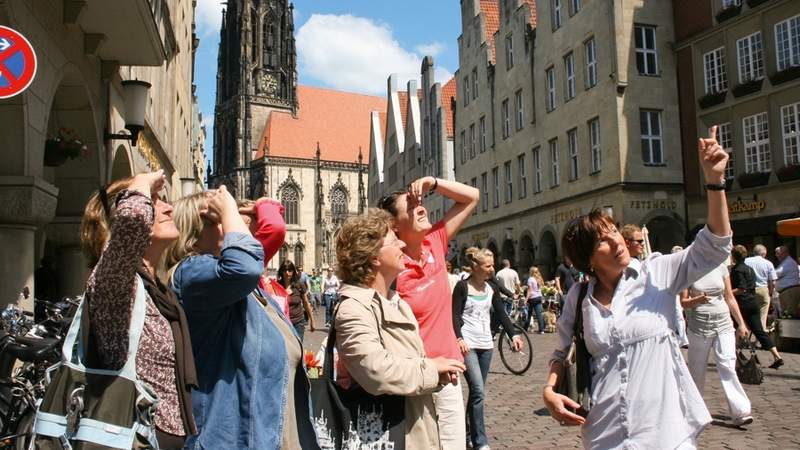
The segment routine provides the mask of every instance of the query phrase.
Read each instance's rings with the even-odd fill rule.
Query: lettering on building
[[[749,212],[759,212],[765,209],[767,203],[763,200],[756,200],[742,201],[740,198],[736,201],[728,204],[729,214],[737,214]]]
[[[677,202],[674,200],[665,199],[663,200],[630,200],[630,209],[645,210],[661,209],[674,210],[677,208]]]
[[[568,221],[581,215],[581,211],[580,207],[575,209],[570,210],[563,212],[557,212],[552,215],[551,220],[552,224],[556,224]]]

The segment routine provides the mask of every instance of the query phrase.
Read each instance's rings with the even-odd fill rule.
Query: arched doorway
[[[494,255],[495,261],[495,268],[499,267],[501,258],[499,252],[498,254],[498,250],[497,245],[493,239],[492,239],[488,241],[486,248],[491,251]]]
[[[683,224],[677,218],[666,215],[659,215],[646,222],[650,244],[652,251],[666,254],[670,253],[672,247],[676,245],[685,246],[684,238],[686,234]]]
[[[551,280],[554,276],[557,263],[557,250],[555,237],[552,232],[548,230],[542,234],[539,245],[538,259],[536,261],[536,265],[538,265],[543,276],[547,280]]]
[[[131,165],[127,149],[121,145],[116,149],[111,169],[111,176],[109,180],[111,182],[129,177],[133,175],[132,165]]]
[[[516,267],[514,242],[510,239],[506,239],[503,243],[502,250],[502,256],[499,260],[507,259],[510,263],[512,268],[519,269]],[[502,264],[498,264],[498,266],[502,266]]]
[[[526,233],[521,237],[519,245],[518,264],[519,265],[518,269],[521,273],[526,274],[531,266],[534,264],[535,252],[533,241],[530,235]]]

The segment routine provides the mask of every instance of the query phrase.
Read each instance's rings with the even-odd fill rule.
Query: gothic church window
[[[298,215],[298,204],[299,196],[297,190],[293,187],[290,186],[283,189],[281,195],[281,202],[284,208],[284,217],[286,224],[297,225],[299,224]]]
[[[283,244],[280,249],[279,254],[279,264],[282,264],[288,257],[288,246],[285,244]]]
[[[294,261],[293,261],[296,267],[304,266],[303,265],[304,247],[302,243],[299,242],[295,244],[294,249]]]
[[[334,221],[343,221],[346,217],[348,213],[347,202],[347,195],[342,189],[338,188],[332,192],[331,197],[331,211]]]

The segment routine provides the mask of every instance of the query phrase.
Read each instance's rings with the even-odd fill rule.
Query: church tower
[[[211,187],[225,184],[235,197],[248,197],[250,192],[249,180],[251,158],[258,146],[271,112],[277,110],[297,114],[297,78],[293,15],[293,6],[286,0],[229,0],[223,14],[219,46],[214,125],[214,170],[209,183]]]

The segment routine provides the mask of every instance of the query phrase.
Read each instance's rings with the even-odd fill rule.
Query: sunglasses
[[[629,241],[634,242],[640,244],[640,245],[644,243],[644,239],[640,239],[636,240],[631,240]]]

